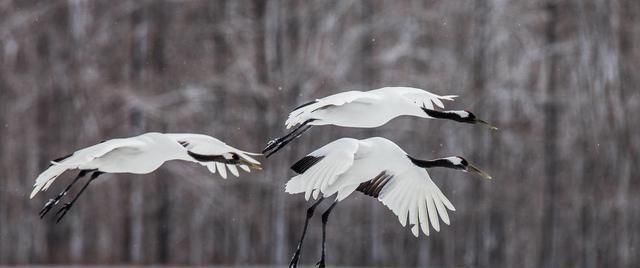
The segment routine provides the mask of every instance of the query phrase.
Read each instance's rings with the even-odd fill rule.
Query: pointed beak
[[[486,179],[492,179],[492,177],[490,175],[483,171],[471,164],[470,163],[467,167],[467,171],[471,173],[474,173]]]
[[[239,162],[242,164],[247,166],[252,169],[258,170],[262,170],[261,164],[260,163],[256,163],[249,161],[248,161],[244,159],[240,159]]]
[[[498,130],[498,128],[490,124],[485,121],[478,119],[475,122],[475,123],[489,128],[493,130]]]

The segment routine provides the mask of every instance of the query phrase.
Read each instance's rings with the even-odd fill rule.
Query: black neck
[[[452,120],[460,122],[464,122],[465,121],[459,114],[446,112],[447,111],[440,111],[424,108],[422,108],[425,113],[431,117],[439,119],[445,119]]]
[[[191,157],[200,162],[216,162],[221,163],[230,164],[234,165],[239,163],[239,161],[234,159],[226,159],[224,156],[220,155],[206,155],[194,153],[190,151],[186,151]]]
[[[447,168],[456,169],[456,168],[453,163],[445,159],[426,160],[422,160],[414,158],[408,155],[407,155],[411,162],[417,166],[423,168],[443,167]]]

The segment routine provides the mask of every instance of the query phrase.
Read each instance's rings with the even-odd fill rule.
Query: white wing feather
[[[245,160],[255,164],[261,164],[249,155],[261,155],[254,153],[246,152],[230,146],[219,140],[210,136],[201,134],[179,133],[170,133],[166,135],[179,142],[183,143],[186,149],[194,153],[204,155],[222,155],[228,153],[235,153]],[[226,169],[229,168],[230,173],[237,177],[240,175],[235,165],[227,165],[220,163],[194,161],[208,168],[213,174],[217,170],[222,177],[226,179],[227,175]],[[245,165],[239,165],[241,169],[249,172],[249,167]]]
[[[313,113],[318,110],[330,108],[332,106],[339,106],[354,102],[359,102],[366,103],[377,100],[380,97],[361,91],[348,91],[324,97],[320,99],[316,99],[315,102],[296,109],[290,113],[288,118],[285,123],[287,129],[302,123],[310,119],[313,119]]]
[[[232,165],[228,164],[226,165],[230,172],[230,173],[236,177],[239,177],[239,172],[237,168],[236,169],[236,165]]]
[[[399,95],[420,106],[424,107],[428,109],[434,109],[434,104],[440,108],[444,108],[444,103],[441,101],[444,100],[453,101],[458,95],[448,95],[440,96],[421,89],[409,87],[387,87],[369,91],[372,92],[380,92],[393,93]]]
[[[354,159],[354,155],[358,149],[358,140],[347,138],[343,138],[328,144],[309,154],[308,156],[319,157],[323,158],[303,173],[294,177],[288,181],[285,188],[286,192],[292,194],[304,192],[307,200],[312,196],[316,199],[321,191],[323,194],[331,184],[335,182],[337,178],[352,166]]]
[[[439,222],[439,217],[445,224],[449,225],[450,221],[445,207],[451,211],[455,211],[454,207],[430,178],[428,174],[425,170],[418,168],[411,168],[402,174],[396,175],[389,182],[382,190],[378,198],[381,202],[396,214],[401,224],[405,226],[408,218],[412,232],[417,238],[420,227],[425,235],[429,235],[429,224],[430,222],[434,230],[439,231],[440,227]]]
[[[68,157],[56,162],[52,161],[50,166],[37,177],[34,184],[34,188],[29,196],[32,198],[40,191],[44,191],[48,189],[58,176],[65,172],[66,170],[77,169],[81,167],[88,169],[92,168],[86,166],[95,159],[115,150],[123,148],[135,149],[144,144],[134,138],[118,139],[113,139],[76,151]]]
[[[223,179],[225,179],[227,178],[226,167],[225,169],[225,164],[217,162],[215,164],[220,175]]]

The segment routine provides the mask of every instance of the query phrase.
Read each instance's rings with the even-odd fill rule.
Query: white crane
[[[318,200],[308,209],[303,232],[289,267],[296,267],[309,220],[313,215],[316,206],[325,198],[337,194],[334,202],[322,215],[322,254],[318,266],[325,267],[325,248],[326,226],[329,214],[336,204],[355,191],[359,191],[365,194],[376,198],[396,214],[403,227],[410,223],[412,234],[417,237],[420,228],[424,234],[429,235],[429,222],[435,231],[440,230],[439,217],[447,226],[450,222],[447,210],[455,211],[454,207],[431,179],[425,168],[442,167],[475,173],[487,179],[491,178],[488,174],[475,167],[463,158],[458,156],[429,160],[420,160],[410,156],[393,142],[384,138],[376,137],[362,140],[347,138],[339,139],[320,148],[301,159],[291,167],[298,175],[290,179],[286,185],[286,192],[291,194],[304,193],[307,200],[311,197]]]
[[[249,155],[260,155],[243,151],[230,146],[210,136],[199,134],[166,134],[152,132],[133,137],[107,140],[95,145],[81,149],[69,155],[52,161],[50,166],[37,177],[30,199],[34,197],[38,192],[47,190],[59,175],[68,170],[79,169],[79,173],[67,187],[54,198],[49,200],[40,211],[40,218],[44,217],[50,209],[60,201],[77,181],[89,173],[92,173],[89,179],[72,200],[64,205],[57,213],[59,222],[90,183],[103,173],[122,173],[147,174],[159,168],[164,162],[172,160],[181,160],[195,162],[207,167],[213,173],[218,171],[223,178],[227,177],[227,168],[235,177],[239,176],[238,167],[248,172],[252,169],[261,169],[261,164]]]
[[[397,117],[405,115],[426,118],[445,119],[464,123],[485,125],[493,130],[497,128],[478,118],[471,112],[464,110],[436,111],[434,105],[440,108],[444,108],[443,100],[453,101],[456,95],[440,96],[421,89],[408,87],[385,87],[364,92],[360,91],[348,91],[332,95],[306,103],[295,108],[290,114],[285,123],[287,129],[297,127],[284,136],[270,141],[262,152],[268,157],[282,148],[287,144],[315,125],[333,125],[345,127],[366,128],[378,127]]]

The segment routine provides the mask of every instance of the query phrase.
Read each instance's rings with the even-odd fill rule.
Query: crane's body
[[[296,267],[309,218],[313,215],[315,208],[323,199],[335,195],[335,201],[322,216],[323,224],[323,234],[322,257],[318,266],[324,267],[324,256],[326,225],[329,214],[337,203],[357,191],[376,198],[391,210],[398,218],[402,226],[410,225],[413,235],[417,237],[421,229],[424,234],[429,235],[429,223],[436,232],[440,230],[440,220],[449,225],[450,221],[447,210],[456,211],[453,205],[430,178],[425,168],[444,167],[476,173],[486,178],[492,177],[468,163],[464,158],[456,156],[430,160],[420,160],[412,157],[394,143],[384,138],[376,137],[362,140],[341,138],[314,151],[294,164],[291,168],[299,174],[288,181],[285,188],[286,192],[291,194],[304,193],[307,200],[312,197],[319,200],[308,209],[302,236],[289,267]]]
[[[166,135],[159,133],[146,133],[139,136],[128,138],[122,138],[109,140],[80,150],[76,152],[69,157],[53,164],[56,165],[84,170],[95,170],[107,173],[121,173],[146,174],[154,171],[161,166],[164,162],[172,160],[181,160],[195,162],[194,159],[189,157],[186,149],[173,139]]]
[[[454,96],[439,96],[416,88],[396,87],[388,87],[369,91],[348,91],[328,96],[314,101],[291,112],[285,126],[290,128],[310,120],[309,125],[334,125],[343,127],[366,128],[373,128],[381,126],[395,118],[404,115],[425,118],[433,118],[424,112],[422,108],[434,109],[434,103],[441,108],[445,108],[441,100],[453,100]]]
[[[249,172],[251,168],[260,169],[260,163],[250,156],[255,154],[246,152],[230,146],[210,136],[199,134],[167,134],[152,132],[133,137],[112,139],[81,149],[67,156],[52,161],[50,166],[37,177],[30,197],[33,198],[38,192],[47,190],[59,175],[68,170],[79,169],[80,173],[69,186],[54,199],[50,199],[41,212],[42,216],[65,195],[72,185],[80,178],[89,173],[93,173],[89,182],[104,173],[121,173],[146,174],[154,171],[167,161],[180,160],[198,163],[206,167],[214,174],[217,170],[223,178],[227,177],[227,168],[236,178],[239,174],[237,167]]]
[[[313,152],[309,156],[323,158],[316,163],[292,179],[286,184],[286,191],[291,194],[304,193],[307,199],[312,196],[316,199],[321,193],[324,198],[336,194],[336,201],[341,201],[357,190],[360,185],[371,181],[382,174],[386,178],[379,182],[378,187],[371,187],[365,193],[376,197],[396,214],[404,227],[407,213],[411,213],[413,217],[408,220],[413,227],[414,235],[418,235],[418,227],[422,224],[424,234],[429,234],[426,208],[427,203],[433,204],[441,218],[445,223],[449,224],[449,218],[445,207],[451,210],[456,210],[451,203],[433,182],[426,170],[413,164],[406,152],[394,143],[384,138],[375,137],[362,140],[343,138],[328,144]],[[432,211],[430,221],[434,229],[439,230],[439,222],[434,210]]]
[[[422,118],[430,118],[452,120],[457,122],[486,125],[491,128],[496,128],[478,119],[471,113],[467,111],[437,111],[436,107],[444,109],[444,100],[452,101],[456,96],[454,95],[442,96],[431,93],[421,89],[408,87],[385,87],[368,91],[349,91],[335,94],[303,104],[292,111],[285,123],[287,129],[294,127],[296,128],[284,136],[271,141],[263,151],[267,157],[278,151],[313,126],[332,125],[343,127],[364,128],[373,128],[381,126],[393,119],[402,116],[412,116]]]

